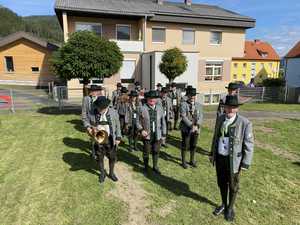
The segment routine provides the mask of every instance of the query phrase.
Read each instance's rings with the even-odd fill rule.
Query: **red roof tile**
[[[300,40],[288,53],[285,57],[288,58],[296,58],[300,57]]]
[[[273,48],[269,43],[258,40],[253,40],[255,41],[245,41],[245,44],[244,57],[234,58],[235,59],[258,60],[280,60],[280,58],[276,51]]]

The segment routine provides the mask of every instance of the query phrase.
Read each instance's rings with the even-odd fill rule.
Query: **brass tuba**
[[[107,144],[108,142],[108,134],[106,130],[102,129],[98,130],[97,130],[94,135],[94,140],[99,144]]]

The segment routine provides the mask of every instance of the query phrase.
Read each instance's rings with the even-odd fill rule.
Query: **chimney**
[[[163,0],[156,0],[157,4],[162,5],[163,4]]]
[[[184,0],[184,1],[187,6],[191,6],[192,4],[192,0]]]

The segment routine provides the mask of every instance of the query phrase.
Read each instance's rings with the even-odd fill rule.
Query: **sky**
[[[280,56],[284,56],[289,50],[292,47],[300,40],[300,0],[193,0],[194,3],[202,3],[216,5],[256,19],[256,27],[247,30],[247,39],[249,40],[258,39],[269,42],[273,46]],[[0,0],[0,4],[12,10],[21,16],[38,15],[54,15],[54,11],[53,8],[55,0]],[[172,0],[174,1],[181,2],[178,0]]]

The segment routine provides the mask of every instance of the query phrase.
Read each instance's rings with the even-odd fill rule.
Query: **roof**
[[[276,51],[274,49],[269,43],[258,40],[253,40],[255,41],[245,41],[244,57],[233,58],[235,59],[254,60],[280,60],[280,58]]]
[[[286,58],[300,58],[300,40],[287,54],[285,57]]]
[[[20,31],[7,36],[0,39],[0,47],[2,47],[14,42],[22,38],[30,41],[34,43],[51,51],[58,49],[59,47],[58,45],[50,43],[34,36],[28,33],[21,31]]]
[[[117,15],[138,16],[147,16],[151,20],[155,21],[188,23],[201,24],[225,26],[240,27],[251,28],[255,26],[255,20],[249,17],[241,15],[235,12],[224,9],[214,5],[198,4],[194,3],[190,6],[188,6],[184,3],[169,2],[165,1],[161,4],[156,3],[156,0],[56,0],[55,7],[56,12],[63,11],[81,12],[92,13]],[[193,18],[192,22],[189,20]]]

